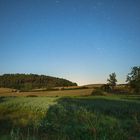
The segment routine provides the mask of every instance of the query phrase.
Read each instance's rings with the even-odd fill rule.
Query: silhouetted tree
[[[136,66],[132,68],[131,72],[127,75],[127,78],[126,83],[127,81],[130,86],[134,91],[135,92],[140,93],[140,66]]]
[[[117,74],[113,73],[109,75],[109,79],[107,79],[108,83],[108,85],[112,87],[113,90],[114,88],[115,87],[117,82],[116,75]]]

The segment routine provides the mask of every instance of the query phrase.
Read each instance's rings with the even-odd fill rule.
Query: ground
[[[40,91],[24,92],[12,92],[12,89],[4,88],[0,88],[0,96],[21,96],[25,97],[26,96],[50,96],[52,97],[59,96],[63,97],[61,96],[79,96],[86,95],[90,95],[93,90],[92,88],[86,89],[82,89],[68,90],[64,90],[48,91]]]
[[[39,97],[38,92],[36,97],[33,93],[29,93],[25,96],[0,96],[0,139],[5,140],[10,140],[8,139],[17,140],[55,140],[69,140],[73,139],[80,140],[140,140],[140,96],[136,95],[117,95],[95,96],[90,96],[91,89],[84,89],[82,90],[71,90],[60,92],[62,91],[53,91],[48,93],[50,97],[45,97],[43,96]],[[51,92],[54,96],[50,96]],[[48,94],[46,92],[41,94]],[[13,94],[9,92],[10,93],[5,95]],[[72,96],[69,96],[71,92]],[[78,94],[74,96],[76,92]]]

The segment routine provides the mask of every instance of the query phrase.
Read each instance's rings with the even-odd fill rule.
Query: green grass
[[[140,140],[140,96],[88,96],[86,97],[25,97],[0,97],[0,139],[5,140],[11,139],[14,140],[70,140],[74,139],[79,140],[129,140],[131,139],[136,140]]]

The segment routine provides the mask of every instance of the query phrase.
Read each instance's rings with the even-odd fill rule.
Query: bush
[[[95,89],[97,90],[93,90],[91,94],[91,95],[96,96],[100,95],[98,96],[104,96],[106,94],[100,89]]]
[[[111,92],[112,90],[111,86],[107,84],[105,84],[101,86],[101,89],[106,92]]]
[[[28,95],[25,97],[39,97],[36,95]]]

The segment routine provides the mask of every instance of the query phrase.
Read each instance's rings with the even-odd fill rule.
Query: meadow
[[[26,92],[12,92],[12,90],[7,88],[8,89],[0,88],[0,96],[17,96],[15,97],[20,96],[20,97],[33,96],[37,96],[35,97],[40,96],[38,97],[43,96],[54,97],[58,96],[62,97],[63,96],[84,96],[89,95],[91,94],[93,90],[92,88],[86,89],[72,89],[58,90],[59,89],[55,90],[55,89],[47,91],[38,90],[34,91]]]
[[[140,140],[140,95],[112,95],[100,96],[82,95],[78,94],[77,96],[64,96],[64,93],[63,96],[42,97],[36,96],[0,96],[0,139],[3,140]],[[72,90],[70,91],[64,91],[67,92],[75,92]],[[76,93],[79,90],[75,90]]]

